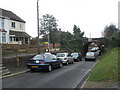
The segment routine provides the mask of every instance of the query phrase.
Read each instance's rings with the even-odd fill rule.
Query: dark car
[[[82,60],[81,53],[77,52],[73,52],[72,54],[71,52],[72,58],[73,56],[74,61],[81,61]]]
[[[57,60],[57,57],[55,55],[51,54],[39,54],[35,56],[31,59],[29,60],[28,61],[27,65],[28,69],[30,69],[32,71],[38,70],[45,69],[50,72],[50,70],[51,72],[53,68],[58,67],[62,67],[63,65],[62,66],[62,61],[61,60]]]

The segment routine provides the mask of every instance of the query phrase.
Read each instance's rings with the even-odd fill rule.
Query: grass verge
[[[119,46],[119,48],[115,48],[111,50],[105,54],[100,57],[100,61],[99,62],[93,70],[92,74],[91,75],[88,80],[88,81],[101,82],[114,82],[118,81],[118,51],[120,48]]]

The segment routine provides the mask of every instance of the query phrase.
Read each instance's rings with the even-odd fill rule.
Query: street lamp
[[[48,35],[48,51],[49,53],[50,45],[50,36],[49,32],[50,34],[49,30],[49,28],[47,33]]]
[[[50,30],[49,29],[50,25],[49,21],[50,22],[49,18],[47,18],[43,21],[45,21],[46,29],[46,34],[48,34],[47,37],[48,35],[47,39],[48,37],[48,50],[47,50],[49,53],[50,45]]]

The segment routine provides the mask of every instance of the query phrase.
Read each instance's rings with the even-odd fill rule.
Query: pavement
[[[118,82],[97,82],[87,81],[82,88],[118,88]]]
[[[16,75],[27,72],[28,70],[28,68],[24,65],[15,66],[13,65],[3,65],[2,63],[2,59],[0,59],[1,63],[0,61],[0,78],[3,78],[12,76]],[[13,54],[14,55],[1,56],[1,58],[7,59],[16,57],[16,56],[20,57],[27,56],[31,56],[36,55],[36,53],[28,54],[26,53],[22,53],[17,55]],[[1,53],[0,55],[2,55]]]
[[[17,75],[30,71],[26,68],[28,67],[20,67],[18,68],[13,68],[8,71],[9,72],[11,73],[7,73],[1,76],[0,75],[0,79],[3,78],[5,78]],[[4,69],[2,72],[3,74]],[[8,70],[8,69],[7,68],[7,70]]]

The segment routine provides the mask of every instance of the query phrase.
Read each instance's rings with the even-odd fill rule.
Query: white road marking
[[[93,69],[98,62],[98,59],[97,61],[92,67],[92,68],[87,70],[82,78],[75,83],[72,87],[72,89],[76,88],[77,86],[88,73]],[[86,82],[88,78],[84,81]],[[84,86],[82,84],[82,86],[80,88]],[[90,76],[90,75],[89,74],[89,76]],[[84,84],[84,83],[83,82],[83,84]]]
[[[91,74],[90,74],[84,82],[80,88],[83,88]],[[99,60],[92,66],[91,71],[93,69],[98,62]]]
[[[78,84],[79,84],[89,71],[91,71],[91,69],[88,69],[82,78],[75,83],[72,87],[72,88],[76,88]]]

